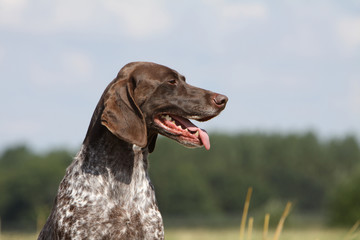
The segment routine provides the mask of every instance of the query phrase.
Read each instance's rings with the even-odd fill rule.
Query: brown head
[[[150,153],[154,149],[157,133],[173,139],[188,147],[199,147],[203,145],[209,150],[210,145],[207,133],[190,122],[189,119],[201,121],[206,121],[218,115],[225,107],[228,100],[226,96],[189,85],[185,82],[185,77],[170,68],[150,62],[136,62],[128,64],[121,69],[117,77],[108,86],[105,90],[94,113],[92,120],[90,124],[87,136],[91,133],[92,128],[100,121],[110,132],[122,140],[143,147],[148,146]]]

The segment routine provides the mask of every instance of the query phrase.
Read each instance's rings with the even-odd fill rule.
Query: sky
[[[239,133],[244,132],[302,132],[311,130],[325,138],[350,134],[360,137],[360,0],[273,1],[197,0],[174,1],[150,0],[0,0],[0,150],[13,145],[24,143],[40,150],[62,147],[77,148],[83,140],[94,109],[104,89],[126,63],[134,61],[151,61],[173,68],[185,76],[190,84],[224,94],[229,97],[228,105],[221,115],[211,121],[197,124],[211,132]]]

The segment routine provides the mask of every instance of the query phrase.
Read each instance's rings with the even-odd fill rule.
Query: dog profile
[[[158,134],[168,137],[187,147],[201,147],[210,148],[210,141],[206,131],[195,126],[189,119],[200,121],[206,121],[218,115],[225,107],[228,100],[226,96],[199,88],[187,84],[184,76],[169,68],[158,64],[147,62],[134,62],[126,65],[122,68],[115,79],[107,86],[96,107],[80,151],[67,169],[64,177],[60,184],[51,213],[37,239],[107,239],[164,239],[163,221],[156,202],[154,190],[148,175],[148,162],[147,157],[154,149]]]

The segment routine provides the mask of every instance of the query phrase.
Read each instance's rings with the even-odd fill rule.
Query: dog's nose
[[[221,107],[225,107],[226,103],[227,103],[228,99],[225,95],[217,94],[213,97],[215,98],[213,99],[216,105],[221,108]]]

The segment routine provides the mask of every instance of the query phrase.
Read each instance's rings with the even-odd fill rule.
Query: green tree
[[[353,224],[360,219],[360,192],[359,188],[360,184],[360,167],[358,167],[350,176],[346,178],[338,184],[334,189],[330,197],[329,204],[329,220],[331,224],[338,225],[344,225],[348,226]]]
[[[36,219],[39,211],[45,208],[49,210],[52,205],[56,192],[59,183],[64,174],[65,167],[70,163],[71,157],[69,153],[65,151],[56,151],[43,155],[39,155],[32,152],[25,146],[11,148],[4,152],[0,159],[0,215],[2,218],[2,224],[5,229],[22,229],[35,228]]]

